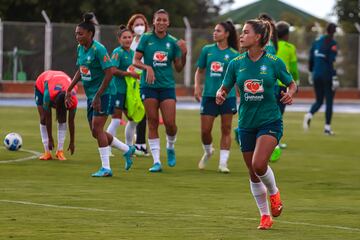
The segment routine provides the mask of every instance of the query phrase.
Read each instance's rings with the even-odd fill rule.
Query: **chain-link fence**
[[[3,55],[2,76],[3,80],[19,81],[34,80],[44,69],[45,23],[13,22],[3,22]],[[76,51],[77,43],[75,39],[75,30],[76,24],[68,24],[52,23],[52,69],[61,70],[72,76],[76,70]],[[342,36],[336,36],[339,48],[339,54],[337,58],[336,66],[342,87],[358,87],[358,71],[359,63],[358,56],[359,36],[356,34],[349,34]],[[300,30],[291,33],[290,42],[296,44],[299,66],[301,85],[308,85],[307,81],[308,77],[308,56],[312,41],[316,38],[316,34],[308,33]],[[196,67],[196,62],[201,50],[204,45],[212,42],[212,29],[192,29],[192,39],[191,84],[193,84],[193,78]],[[118,46],[116,36],[117,26],[107,25],[100,25],[100,40],[107,48],[109,53]],[[169,32],[177,38],[185,38],[185,29],[175,28],[170,28]],[[184,84],[184,72],[175,74],[177,84]]]

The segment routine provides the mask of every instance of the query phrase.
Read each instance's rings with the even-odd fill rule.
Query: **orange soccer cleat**
[[[61,161],[67,160],[65,156],[64,157],[64,152],[62,150],[58,150],[57,152],[56,150],[56,158]]]
[[[257,228],[260,230],[267,230],[271,228],[273,224],[273,223],[272,219],[270,215],[263,215],[261,218],[259,226]]]
[[[42,154],[39,158],[39,160],[44,160],[45,161],[53,159],[52,158],[51,153],[49,151],[45,151],[44,154]]]
[[[283,206],[280,196],[280,192],[278,191],[276,194],[272,195],[270,195],[271,211],[271,213],[273,217],[277,217],[280,216],[281,212],[282,212]]]

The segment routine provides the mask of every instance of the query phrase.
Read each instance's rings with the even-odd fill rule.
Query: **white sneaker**
[[[198,164],[198,168],[202,170],[205,169],[207,163],[210,158],[213,154],[214,152],[214,148],[212,148],[210,153],[209,155],[206,153],[204,153],[201,159]]]
[[[307,113],[304,115],[303,126],[303,127],[305,131],[309,129],[310,128],[310,124],[312,117],[313,116],[309,113]]]
[[[221,165],[219,165],[218,170],[220,173],[227,173],[225,174],[230,173],[230,171],[227,166]]]

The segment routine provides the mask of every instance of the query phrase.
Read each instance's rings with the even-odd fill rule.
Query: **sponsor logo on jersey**
[[[221,77],[223,72],[224,72],[224,64],[220,62],[216,61],[215,61],[211,63],[210,68],[210,76],[213,77]]]
[[[253,94],[260,93],[264,92],[263,84],[263,80],[253,79],[249,79],[251,80],[246,80],[244,83],[244,92],[247,93],[251,93]]]
[[[162,51],[156,51],[153,56],[153,64],[154,68],[156,66],[167,66],[168,56],[168,52]]]
[[[85,66],[80,66],[80,71],[81,77],[83,81],[91,81],[91,73],[90,69],[89,69]]]

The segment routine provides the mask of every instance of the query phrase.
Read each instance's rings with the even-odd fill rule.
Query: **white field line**
[[[31,160],[37,158],[42,154],[40,153],[39,152],[25,149],[21,149],[17,151],[26,152],[33,154],[32,156],[16,159],[12,160],[8,160],[0,161],[0,165],[2,163],[10,163],[26,161]],[[6,148],[4,147],[3,147],[4,149]]]
[[[111,210],[92,208],[81,207],[69,206],[60,205],[44,204],[37,203],[25,201],[16,201],[10,200],[0,199],[0,202],[7,203],[17,204],[30,205],[42,207],[56,208],[63,209],[68,209],[79,210],[90,211],[113,212],[120,212],[120,210]],[[328,228],[356,232],[360,232],[360,228],[355,228],[342,226],[332,225],[316,224],[301,222],[286,221],[280,220],[275,220],[275,222],[286,224],[296,225],[300,225],[318,228]],[[208,216],[197,214],[182,214],[164,213],[158,212],[154,213],[143,211],[135,211],[136,214],[143,215],[150,215],[155,217],[160,215],[165,216],[182,217],[187,218],[192,217],[201,218],[208,217]],[[259,221],[259,219],[255,218],[249,218],[238,216],[223,216],[224,218],[236,220]]]

